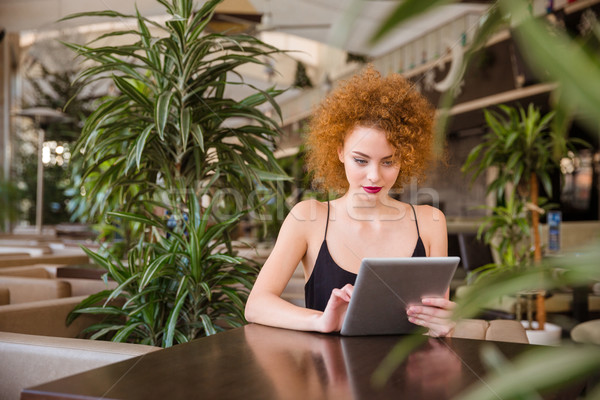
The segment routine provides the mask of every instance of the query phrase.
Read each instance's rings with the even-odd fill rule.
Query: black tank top
[[[340,288],[349,283],[354,285],[357,275],[342,268],[333,260],[328,249],[326,238],[329,219],[329,201],[326,226],[324,239],[320,249],[311,275],[305,286],[305,303],[307,308],[324,311],[333,289]],[[425,257],[426,253],[425,248],[420,236],[416,214],[414,207],[411,205],[415,219],[417,229],[418,239],[412,257]]]

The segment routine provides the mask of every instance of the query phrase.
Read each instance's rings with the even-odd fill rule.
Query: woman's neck
[[[357,194],[347,193],[339,199],[340,203],[350,219],[362,221],[373,221],[396,220],[401,219],[405,214],[405,208],[401,202],[397,201],[386,195],[378,196],[377,197],[359,193]]]

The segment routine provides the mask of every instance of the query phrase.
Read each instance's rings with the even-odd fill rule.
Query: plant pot
[[[559,345],[561,339],[562,329],[560,326],[550,323],[546,322],[544,326],[544,330],[535,330],[538,326],[537,321],[533,321],[532,324],[534,330],[528,330],[529,322],[524,320],[520,322],[526,329],[526,333],[530,344],[543,345]]]

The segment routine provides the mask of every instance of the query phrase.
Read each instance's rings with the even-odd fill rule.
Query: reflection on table
[[[360,338],[313,334],[275,330],[257,325],[252,325],[245,328],[245,335],[247,342],[258,362],[273,386],[277,398],[296,398],[298,392],[311,399],[342,398],[346,399],[371,398],[375,395],[386,396],[401,393],[409,398],[448,398],[461,387],[462,363],[460,358],[445,341],[429,338],[426,343],[409,355],[405,363],[392,376],[388,385],[377,389],[371,380],[372,372],[398,341],[398,337],[366,337]]]

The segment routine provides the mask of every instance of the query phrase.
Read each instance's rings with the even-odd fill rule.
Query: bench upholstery
[[[113,281],[108,281],[108,285],[99,279],[60,278],[56,279],[57,270],[61,265],[47,264],[40,264],[38,265],[0,268],[0,288],[3,287],[2,282],[3,277],[16,277],[54,280],[54,283],[42,282],[42,285],[49,286],[65,286],[64,283],[55,283],[59,281],[68,283],[70,287],[70,296],[77,296],[94,294],[107,289],[114,289],[118,284]],[[46,298],[54,298],[65,297],[64,295],[58,296],[51,294]],[[23,281],[28,282],[34,285],[39,284],[37,280]],[[41,300],[41,298],[35,298],[35,300]],[[0,306],[2,304],[0,297]],[[13,303],[18,302],[13,300]]]
[[[39,301],[17,304],[12,304],[0,306],[0,331],[40,335],[63,337],[76,337],[85,328],[99,321],[99,317],[92,315],[85,314],[76,319],[70,326],[66,326],[65,321],[69,312],[87,296],[79,296],[48,300]]]
[[[159,347],[124,343],[118,343],[80,339],[41,336],[6,332],[0,332],[0,378],[0,399],[18,399],[21,391],[25,388],[34,386],[71,375],[159,350]]]
[[[496,320],[488,321],[480,319],[462,319],[456,326],[452,335],[453,337],[471,339],[509,342],[520,343],[529,343],[525,329],[519,322],[512,320]]]
[[[10,303],[14,304],[51,299],[70,297],[72,293],[70,284],[65,281],[53,279],[35,278],[12,276],[0,276],[0,288],[8,289],[10,293]]]

